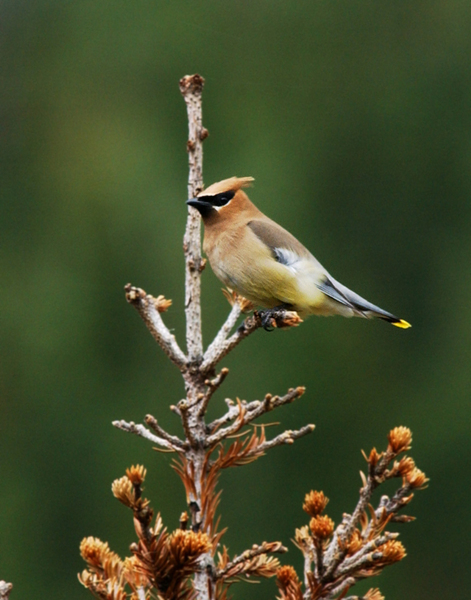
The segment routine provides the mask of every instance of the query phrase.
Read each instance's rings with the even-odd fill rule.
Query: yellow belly
[[[236,254],[222,261],[210,259],[210,263],[217,277],[228,287],[257,305],[266,308],[272,308],[284,304],[288,304],[301,314],[332,314],[327,297],[316,287],[316,274],[312,272],[295,273],[286,266],[276,262],[271,257],[254,260],[244,264]]]

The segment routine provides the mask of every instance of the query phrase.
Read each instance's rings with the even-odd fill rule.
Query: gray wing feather
[[[250,221],[246,224],[252,231],[272,252],[275,259],[277,258],[276,249],[284,249],[289,250],[297,254],[299,258],[309,257],[316,260],[307,249],[291,234],[286,230],[270,219],[266,217],[264,220],[256,219]]]
[[[321,281],[316,284],[317,288],[321,291],[327,296],[338,302],[356,311],[355,305],[350,302],[346,295],[341,292],[328,277]]]

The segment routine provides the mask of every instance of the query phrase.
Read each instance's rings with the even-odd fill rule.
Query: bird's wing
[[[338,302],[343,305],[348,307],[352,309],[356,312],[361,312],[361,310],[357,310],[357,306],[351,302],[347,295],[340,290],[335,280],[333,280],[326,275],[322,280],[316,283],[317,288],[327,296]]]
[[[317,263],[316,259],[312,255],[295,237],[282,227],[267,217],[263,219],[252,219],[246,224],[252,231],[271,251],[274,259],[278,262],[288,265],[300,259],[312,259]]]
[[[288,268],[297,279],[300,275],[303,279],[309,279],[314,287],[333,300],[351,309],[355,312],[359,312],[349,300],[342,290],[337,287],[336,282],[309,251],[293,236],[286,230],[270,219],[266,218],[262,220],[251,220],[247,224],[252,231],[270,251],[274,260]]]

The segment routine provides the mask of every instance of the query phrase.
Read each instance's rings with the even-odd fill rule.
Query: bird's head
[[[253,182],[253,177],[245,177],[241,178],[233,177],[213,184],[198,194],[198,196],[187,201],[187,204],[197,209],[205,221],[210,220],[215,217],[220,216],[227,215],[233,210],[237,211],[241,210],[246,202],[251,204],[245,193],[241,189],[248,186]]]

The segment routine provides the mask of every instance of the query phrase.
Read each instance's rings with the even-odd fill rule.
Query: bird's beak
[[[187,205],[191,206],[195,208],[201,213],[207,212],[212,209],[212,207],[211,203],[205,201],[197,198],[193,198],[186,201]]]

